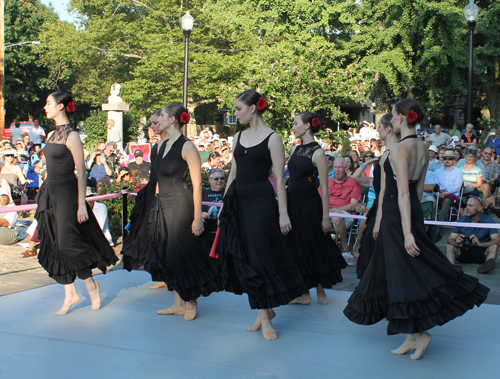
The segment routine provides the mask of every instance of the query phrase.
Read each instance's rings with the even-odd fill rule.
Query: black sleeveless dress
[[[38,205],[35,216],[40,243],[38,261],[53,279],[62,284],[70,284],[74,282],[77,276],[83,279],[90,277],[92,268],[98,268],[105,274],[106,267],[117,262],[117,257],[103,233],[89,205],[87,204],[88,220],[81,224],[77,221],[78,201],[78,185],[73,157],[70,151],[66,146],[66,141],[70,132],[77,131],[69,125],[57,126],[56,131],[52,134],[44,149],[44,153],[47,163],[47,176],[38,193],[36,201]]]
[[[279,213],[274,191],[268,177],[272,164],[268,143],[271,134],[258,145],[246,148],[240,144],[240,132],[233,156],[237,164],[237,172],[235,178],[227,190],[223,202],[223,207],[219,216],[220,228],[219,253],[223,266],[226,291],[240,295],[244,293],[248,294],[251,309],[268,309],[287,304],[292,300],[307,292],[304,280],[289,250],[285,239],[279,227]]]
[[[375,193],[375,199],[373,204],[366,216],[366,227],[363,233],[360,244],[359,255],[357,262],[356,271],[358,279],[361,279],[369,263],[374,251],[376,242],[373,237],[373,231],[376,219],[378,206],[378,202],[381,186],[381,168],[378,161],[374,163],[373,174],[373,185]]]
[[[425,232],[423,215],[415,184],[410,181],[411,231],[420,250],[420,256],[412,257],[406,252],[399,208],[397,183],[388,157],[383,165],[386,176],[386,185],[382,208],[383,212],[380,229],[374,253],[359,285],[349,299],[344,314],[353,322],[363,325],[371,325],[386,317],[389,321],[387,331],[389,335],[401,333],[411,334],[426,331],[437,325],[442,325],[455,318],[462,315],[468,310],[483,303],[487,296],[489,289],[478,282],[477,278],[458,272],[435,245]]]
[[[152,276],[153,281],[164,281],[170,291],[176,291],[183,300],[187,301],[194,300],[201,296],[208,296],[213,292],[223,291],[223,282],[218,260],[209,257],[211,246],[209,233],[207,230],[199,237],[194,236],[191,229],[194,216],[193,196],[186,183],[186,176],[188,172],[187,162],[182,158],[182,149],[185,142],[189,140],[182,134],[173,144],[167,154],[163,157],[167,143],[163,143],[153,164],[152,168],[157,176],[159,192],[152,207],[146,229],[148,237],[145,254],[144,267]]]
[[[140,268],[143,264],[145,256],[145,249],[148,239],[146,229],[148,218],[152,207],[155,203],[154,201],[156,194],[157,177],[153,165],[151,165],[149,181],[138,193],[135,204],[130,217],[130,227],[129,232],[123,243],[122,253],[123,257],[122,260],[124,268],[129,271]],[[156,143],[151,150],[150,161],[154,162],[156,158],[158,149]]]
[[[322,148],[317,142],[312,142],[306,145],[297,145],[288,163],[289,175],[287,194],[288,212],[293,230],[286,237],[288,245],[303,276],[307,287],[311,288],[320,285],[324,288],[330,288],[337,283],[342,282],[341,270],[347,266],[340,250],[329,234],[324,234],[322,228],[323,209],[321,197],[318,191],[318,171],[312,162],[312,157],[315,151]]]

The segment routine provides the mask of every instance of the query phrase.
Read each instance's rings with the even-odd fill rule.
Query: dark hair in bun
[[[257,113],[260,114],[264,113],[267,109],[267,100],[258,92],[254,90],[247,90],[237,95],[236,99],[241,101],[247,105],[247,106],[256,105],[257,109]],[[258,109],[257,104],[261,98],[265,100],[266,102],[266,106],[262,109]]]
[[[183,105],[179,103],[173,103],[164,106],[163,109],[169,116],[174,116],[180,126],[184,125],[186,123],[182,123],[180,119],[181,114],[184,112],[188,113],[186,108]]]
[[[319,116],[313,113],[309,112],[302,112],[298,114],[304,124],[309,123],[310,125],[310,130],[311,130],[313,134],[315,134],[320,130],[321,126],[321,122]],[[313,125],[313,119],[315,119],[319,120],[314,123],[315,125]]]
[[[412,110],[417,114],[417,119],[412,122],[408,121],[408,125],[410,128],[414,128],[416,124],[421,122],[424,118],[424,114],[420,105],[418,102],[412,99],[403,99],[396,103],[395,107],[394,107],[397,112],[406,116],[407,116],[408,112]]]
[[[67,117],[69,118],[73,116],[74,125],[72,126],[76,128],[77,119],[76,118],[76,109],[74,101],[71,94],[67,92],[63,91],[57,91],[50,93],[50,95],[48,95],[53,97],[56,104],[61,104],[61,102],[64,106],[64,110]],[[70,107],[68,107],[68,103],[72,103]]]

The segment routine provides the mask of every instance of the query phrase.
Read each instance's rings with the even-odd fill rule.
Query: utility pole
[[[4,87],[4,53],[5,49],[4,44],[4,7],[5,3],[4,0],[0,0],[0,139],[2,139],[5,122],[4,97],[5,90]]]

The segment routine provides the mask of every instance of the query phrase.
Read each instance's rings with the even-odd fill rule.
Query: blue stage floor
[[[182,316],[159,316],[155,312],[173,304],[173,293],[164,289],[150,290],[150,277],[148,273],[118,270],[95,278],[100,282],[103,301],[101,311],[91,311],[89,298],[82,281],[76,283],[82,301],[65,316],[58,317],[53,314],[63,305],[63,287],[57,284],[0,297],[0,378],[198,378],[415,378],[498,378],[500,346],[500,305],[484,305],[445,325],[431,330],[433,340],[422,360],[413,362],[408,355],[396,356],[389,353],[403,342],[405,336],[386,336],[385,321],[370,327],[358,326],[347,320],[342,313],[350,292],[328,291],[329,305],[317,305],[314,292],[312,306],[291,305],[278,308],[274,324],[279,336],[277,341],[265,341],[260,332],[246,332],[245,327],[253,323],[257,312],[249,309],[246,297],[222,293],[199,299],[198,318],[190,322],[184,321]]]

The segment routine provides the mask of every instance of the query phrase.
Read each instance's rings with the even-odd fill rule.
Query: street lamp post
[[[467,106],[466,121],[467,124],[472,123],[472,91],[473,69],[473,34],[476,23],[478,16],[478,8],[473,2],[473,0],[469,0],[469,4],[465,8],[464,12],[465,16],[469,29],[469,65],[468,88]]]
[[[190,34],[194,24],[194,18],[191,16],[189,11],[186,11],[186,13],[181,19],[181,23],[183,31],[185,38],[185,43],[184,66],[184,75],[183,98],[183,105],[187,110],[187,97],[188,75],[188,51]],[[183,128],[183,134],[186,135],[186,125]]]

